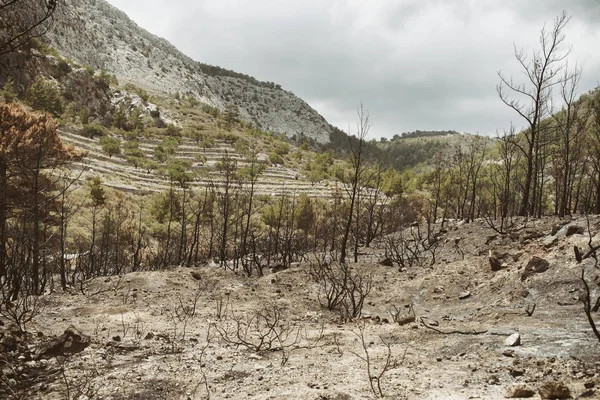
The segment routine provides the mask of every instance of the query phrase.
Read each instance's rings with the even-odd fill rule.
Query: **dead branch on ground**
[[[480,331],[473,330],[473,331],[452,330],[448,331],[444,331],[426,323],[424,320],[424,317],[420,317],[420,322],[423,326],[436,332],[441,334],[448,335],[452,334],[471,335],[477,335],[484,334],[488,332],[488,330]]]

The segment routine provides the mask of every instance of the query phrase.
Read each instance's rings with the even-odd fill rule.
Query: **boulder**
[[[551,230],[551,235],[554,236],[565,226],[562,224],[557,224],[553,226]]]
[[[521,344],[521,338],[519,333],[518,332],[511,335],[507,338],[505,339],[504,344],[509,347],[513,347],[518,346]]]
[[[575,234],[584,234],[586,230],[582,227],[577,225],[569,225],[567,224],[562,227],[556,232],[555,236],[558,238],[562,238],[571,236]]]
[[[471,292],[469,291],[464,291],[459,294],[458,298],[461,300],[469,298],[471,296]]]
[[[519,386],[514,386],[509,388],[506,395],[505,394],[505,398],[530,398],[534,396],[535,392],[535,391],[528,388],[522,385],[517,385]]]
[[[202,276],[199,272],[195,271],[191,271],[190,274],[191,275],[193,279],[198,280],[202,280]]]
[[[577,234],[581,235],[585,233],[585,229],[583,227],[575,225],[569,225],[567,229],[566,230],[566,235],[567,237]]]
[[[543,273],[549,269],[550,265],[548,261],[540,257],[534,256],[530,260],[526,266],[524,271],[521,276],[521,281],[524,281],[531,276],[535,274]]]
[[[567,399],[571,398],[571,394],[569,388],[562,382],[555,381],[551,381],[545,383],[540,387],[538,391],[542,399]]]
[[[287,270],[288,268],[288,267],[282,264],[277,264],[275,265],[270,267],[272,273],[276,273]]]
[[[505,265],[499,259],[492,255],[489,255],[488,258],[489,263],[492,271],[498,271],[504,268],[503,265]]]
[[[557,236],[547,236],[542,242],[545,248],[549,248],[552,247],[558,243],[559,239],[559,237]]]
[[[51,340],[50,341],[39,346],[35,352],[34,359],[38,360],[42,358],[51,358],[59,356],[64,356],[74,354],[82,351],[90,345],[90,337],[77,330],[74,326],[69,326],[61,336]]]
[[[388,267],[393,267],[393,261],[389,258],[385,258],[379,261],[379,265],[385,266]]]

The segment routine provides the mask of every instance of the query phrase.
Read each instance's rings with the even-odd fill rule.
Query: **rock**
[[[35,353],[34,357],[35,361],[41,358],[52,358],[58,356],[62,356],[69,355],[80,352],[89,346],[90,342],[90,337],[77,330],[74,326],[71,326],[66,329],[63,335],[39,346]]]
[[[509,347],[513,347],[518,346],[521,344],[521,338],[519,333],[518,332],[511,335],[507,338],[505,339],[504,344]]]
[[[516,368],[512,368],[510,371],[510,375],[515,378],[524,375],[524,370],[522,369]]]
[[[395,323],[396,321],[400,326],[415,322],[416,318],[415,315],[411,315],[407,316],[403,316],[405,317],[399,316],[398,315],[395,319]]]
[[[434,288],[434,292],[435,294],[439,294],[444,292],[444,288],[443,286],[439,286]]]
[[[120,342],[121,341],[121,337],[118,335],[115,336],[111,339],[116,342]]]
[[[578,246],[576,245],[574,245],[574,251],[576,260],[578,263],[582,261],[583,259],[583,255],[582,255],[580,250]]]
[[[504,350],[502,354],[507,357],[515,357],[515,353],[514,350],[508,349],[506,350]]]
[[[588,389],[579,395],[580,398],[585,398],[587,397],[592,398],[596,395],[595,390],[591,389]]]
[[[131,343],[111,342],[107,343],[107,346],[110,346],[119,351],[124,352],[131,352],[136,351],[140,349],[140,346]]]
[[[579,234],[581,235],[585,233],[585,229],[583,227],[575,225],[569,225],[567,228],[565,233],[567,237],[571,236],[575,234]]]
[[[555,381],[551,381],[545,383],[540,387],[538,391],[542,399],[567,399],[571,398],[571,394],[569,388],[562,382]]]
[[[144,339],[146,340],[150,340],[154,338],[155,336],[156,335],[152,332],[148,332],[145,336]]]
[[[289,268],[282,264],[277,264],[271,267],[271,272],[273,273],[277,273],[285,270]]]
[[[534,256],[530,260],[526,266],[524,271],[521,276],[521,281],[524,281],[531,276],[535,274],[543,273],[549,269],[550,265],[548,261],[540,257]]]
[[[463,291],[465,292],[461,292],[458,297],[461,300],[466,299],[472,296],[470,291]]]
[[[565,226],[561,224],[557,224],[553,226],[551,230],[551,235],[554,236]]]
[[[393,261],[389,258],[384,258],[384,259],[379,261],[379,265],[380,265],[388,267],[392,267],[393,265]]]
[[[497,258],[493,256],[491,254],[488,256],[488,260],[492,271],[498,271],[502,269],[504,264]]]
[[[557,236],[547,236],[542,242],[545,248],[549,248],[557,244],[559,240],[559,237]]]
[[[505,398],[529,398],[533,397],[535,393],[534,390],[529,389],[522,385],[518,385],[520,386],[514,386],[509,388],[506,395],[505,394]]]
[[[546,235],[542,232],[534,228],[531,229],[526,229],[523,236],[522,241],[527,241],[541,238],[542,237]]]
[[[333,394],[328,393],[324,394],[320,394],[314,399],[317,400],[350,400],[354,399],[349,395],[344,393],[336,392],[338,393],[331,393]]]
[[[190,273],[193,279],[197,280],[201,280],[202,278],[201,274],[199,272],[195,271],[191,271]]]
[[[485,244],[487,245],[496,239],[498,235],[495,234],[487,236]]]

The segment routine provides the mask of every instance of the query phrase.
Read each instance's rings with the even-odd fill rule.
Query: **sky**
[[[583,70],[578,92],[586,93],[600,84],[600,0],[274,0],[108,0],[143,28],[166,39],[194,60],[248,74],[260,80],[276,82],[305,100],[332,124],[352,134],[357,120],[356,111],[361,102],[370,114],[372,139],[418,130],[447,130],[494,135],[508,129],[512,123],[520,130],[525,122],[499,100],[496,90],[498,71],[520,83],[526,79],[514,56],[515,46],[529,54],[539,47],[538,37],[543,26],[551,27],[555,18],[564,10],[572,17],[566,28],[563,50],[571,50],[567,61]]]

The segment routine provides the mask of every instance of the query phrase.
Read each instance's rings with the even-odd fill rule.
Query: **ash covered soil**
[[[584,216],[570,220],[544,219],[529,221],[524,227],[504,236],[495,232],[482,221],[467,224],[449,223],[441,237],[435,264],[400,268],[380,265],[384,248],[363,249],[358,263],[349,263],[354,271],[372,272],[372,290],[366,298],[361,318],[344,323],[339,314],[320,305],[324,293],[312,275],[309,261],[280,272],[253,279],[218,267],[176,268],[166,271],[130,273],[121,277],[102,277],[85,284],[85,295],[78,289],[45,295],[46,309],[27,326],[28,334],[21,334],[6,320],[0,328],[1,349],[0,397],[22,399],[284,399],[334,400],[369,399],[381,394],[390,399],[497,399],[513,396],[569,395],[573,398],[600,398],[600,343],[589,326],[580,299],[585,292],[580,276],[584,266],[593,293],[598,293],[598,273],[591,258],[577,264],[572,246],[588,251],[588,223]],[[84,351],[41,355],[44,345],[72,326],[91,341]],[[528,273],[526,266],[535,255],[549,262],[545,271]],[[390,355],[388,367],[379,380],[368,377],[367,352],[372,376],[377,378]],[[520,334],[520,344],[508,347],[506,340],[515,333]],[[590,219],[592,235],[600,231],[600,218]],[[262,322],[276,320],[271,336]],[[489,258],[490,250],[497,264],[493,272]],[[257,332],[265,334],[263,344],[256,336]]]

